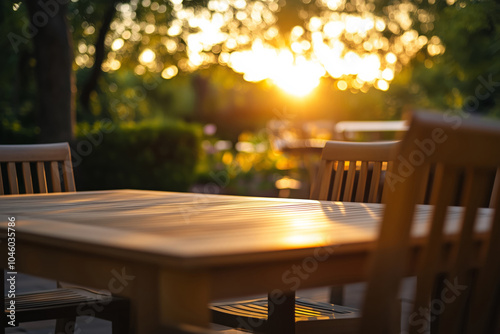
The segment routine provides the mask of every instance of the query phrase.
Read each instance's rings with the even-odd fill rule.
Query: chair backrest
[[[345,201],[368,202],[380,202],[382,190],[380,186],[381,177],[384,175],[383,168],[389,169],[399,144],[397,141],[387,142],[352,142],[328,141],[324,147],[319,168],[315,182],[312,187],[310,198],[320,200]],[[345,169],[347,169],[347,174],[345,175]]]
[[[18,171],[20,166],[23,182],[24,192],[30,194],[35,192],[33,177],[36,179],[37,190],[41,193],[66,191],[71,192],[75,191],[75,185],[72,165],[70,151],[68,143],[56,143],[54,144],[24,145],[0,145],[0,195],[11,194],[19,194],[20,184],[18,181]],[[47,185],[47,175],[45,170],[46,164],[50,170],[51,190]],[[3,176],[6,175],[8,180],[8,192],[6,188],[7,182],[4,185]],[[32,165],[37,173],[32,173]]]
[[[499,333],[494,327],[499,304],[500,278],[500,241],[500,204],[499,187],[494,187],[495,194],[491,195],[491,181],[500,165],[500,123],[475,119],[463,120],[460,125],[438,114],[418,113],[413,115],[409,131],[403,141],[393,167],[392,184],[386,179],[387,202],[379,236],[369,271],[361,328],[361,333],[396,333],[394,318],[397,314],[397,297],[401,279],[408,269],[405,265],[407,260],[417,261],[416,271],[417,279],[413,311],[409,316],[410,333],[427,333],[430,327],[438,333]],[[431,198],[433,212],[429,219],[428,234],[421,242],[422,247],[418,253],[411,252],[410,239],[418,196],[417,190],[431,164],[436,166]],[[450,208],[457,190],[461,195],[462,215],[456,223],[458,233],[450,236],[451,212],[461,208]],[[492,213],[490,226],[481,225],[481,233],[477,232],[478,211]],[[495,201],[492,209],[480,208],[490,197]]]

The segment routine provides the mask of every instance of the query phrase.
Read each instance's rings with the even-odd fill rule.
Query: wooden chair
[[[358,143],[352,142],[330,141],[324,147],[316,181],[312,186],[310,198],[320,200],[367,202],[373,203],[381,201],[382,188],[381,185],[381,178],[383,178],[383,169],[389,169],[392,164],[392,159],[397,148],[398,142],[370,142]],[[344,174],[347,168],[347,175]]]
[[[8,179],[8,188],[10,191],[6,191],[1,173],[0,174],[0,195],[11,194],[19,194],[18,169],[16,165],[21,165],[22,169],[22,185],[26,194],[34,194],[34,188],[32,178],[31,166],[35,165],[37,181],[34,186],[38,186],[38,193],[48,193],[47,180],[47,176],[44,165],[48,164],[50,169],[50,173],[52,192],[59,192],[63,191],[70,192],[75,192],[75,186],[69,146],[67,143],[58,143],[56,144],[32,145],[4,145],[0,146],[0,163],[5,163]],[[62,186],[61,181],[65,181]],[[63,177],[61,180],[61,173]]]
[[[351,333],[359,317],[358,310],[348,307],[340,306],[343,295],[343,287],[333,287],[331,298],[336,304],[316,302],[312,300],[301,298],[295,298],[294,293],[287,296],[287,306],[283,305],[276,306],[273,314],[268,314],[268,299],[257,299],[238,302],[212,304],[211,308],[214,322],[236,328],[241,328],[242,324],[256,324],[250,328],[242,328],[257,331],[289,333],[293,331],[297,333],[308,333],[335,330],[334,333]],[[382,197],[381,180],[385,174],[384,169],[390,167],[400,142],[381,142],[363,143],[328,141],[324,147],[317,177],[311,191],[311,199],[323,200],[369,202],[380,202]],[[282,315],[277,311],[288,308],[295,309],[295,318],[290,320],[291,310]]]
[[[85,310],[103,310],[95,313],[97,317],[111,321],[113,334],[126,334],[130,333],[129,322],[130,307],[127,299],[112,296],[106,293],[95,292],[85,288],[59,288],[57,289],[18,294],[16,296],[16,324],[25,322],[56,319],[56,333],[73,333],[76,317],[80,315],[83,304]],[[30,194],[37,192],[42,193],[67,191],[68,192],[75,192],[75,186],[69,146],[65,143],[30,145],[0,145],[0,195],[25,193]],[[10,302],[2,292],[4,308],[1,331],[5,332],[5,327],[12,327],[7,324],[9,311],[6,309]],[[2,288],[5,281],[4,272],[2,269],[1,279]],[[22,175],[22,182],[18,182],[18,169]],[[3,175],[7,176],[8,182],[3,182]],[[51,172],[46,174],[46,165]],[[32,172],[33,165],[35,173]],[[48,184],[47,179],[51,180]]]
[[[381,334],[396,333],[395,320],[396,301],[402,276],[409,274],[405,265],[410,260],[417,261],[415,299],[413,310],[408,319],[410,333],[427,333],[432,332],[449,334],[460,333],[500,333],[498,312],[500,304],[500,262],[498,258],[500,251],[500,186],[492,187],[492,180],[500,165],[500,123],[490,120],[466,119],[459,125],[447,122],[440,114],[419,113],[413,116],[409,131],[403,142],[393,169],[393,180],[398,180],[388,187],[386,178],[387,203],[379,236],[369,271],[369,278],[362,315],[360,333]],[[424,247],[417,253],[410,239],[418,194],[415,190],[425,177],[427,169],[432,163],[437,166],[432,190],[431,204],[435,206],[429,222],[429,234],[415,243]],[[451,212],[460,208],[451,208],[456,193],[461,193],[462,212],[460,221],[446,222]],[[490,224],[479,223],[478,213],[488,210],[492,213]],[[491,197],[493,209],[481,208]],[[457,233],[452,238],[448,232],[454,223]]]

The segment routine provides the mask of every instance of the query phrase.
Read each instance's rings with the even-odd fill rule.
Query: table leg
[[[132,271],[138,273],[128,287],[123,291],[123,295],[129,298],[131,302],[131,326],[133,333],[144,334],[149,334],[154,333],[161,327],[159,307],[159,295],[158,290],[153,287],[158,287],[159,278],[157,269],[151,269],[143,267]]]
[[[210,312],[208,306],[210,301],[209,276],[207,272],[201,271],[188,271],[178,272],[163,270],[160,275],[160,291],[159,295],[160,301],[160,312],[161,322],[163,326],[186,324],[207,328],[211,321]]]

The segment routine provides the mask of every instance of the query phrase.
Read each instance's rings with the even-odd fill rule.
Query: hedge
[[[144,121],[140,123],[124,123],[116,124],[109,122],[102,122],[90,129],[87,125],[79,128],[76,140],[72,145],[72,156],[75,174],[77,190],[130,189],[161,190],[186,191],[195,180],[195,170],[200,152],[201,130],[200,126],[178,121]]]

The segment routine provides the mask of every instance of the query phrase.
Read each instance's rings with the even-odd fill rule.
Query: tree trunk
[[[65,15],[68,6],[59,4],[64,1],[46,0],[28,0],[26,4],[30,15],[30,23],[29,30],[35,46],[36,72],[39,99],[38,108],[38,123],[41,129],[39,140],[43,142],[71,141],[74,137],[75,117],[75,95],[76,89],[74,75],[72,68],[73,54],[72,40]]]
[[[110,28],[110,25],[116,12],[116,1],[112,1],[110,5],[105,13],[103,17],[101,28],[100,27],[98,38],[95,44],[95,57],[93,66],[89,77],[82,89],[80,97],[80,101],[85,111],[90,112],[90,96],[92,92],[96,89],[99,77],[102,72],[101,66],[104,59],[106,55],[105,47],[105,39],[106,35]]]

